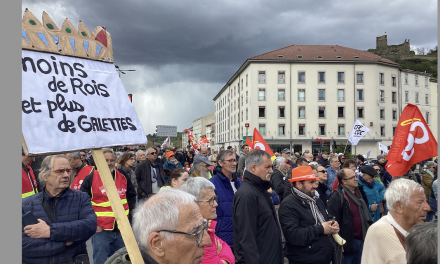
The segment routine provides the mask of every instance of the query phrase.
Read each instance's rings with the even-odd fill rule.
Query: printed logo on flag
[[[106,195],[106,191],[104,187],[105,186],[100,186],[99,188],[102,194]]]

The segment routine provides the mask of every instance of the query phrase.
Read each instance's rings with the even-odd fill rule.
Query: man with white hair
[[[132,169],[134,171],[139,164],[146,160],[146,155],[144,151],[143,150],[139,150],[135,153],[136,159],[136,161]]]
[[[282,201],[284,194],[285,185],[285,181],[288,179],[288,176],[286,168],[286,159],[283,157],[277,157],[274,162],[274,171],[271,177],[272,186],[273,190],[277,193],[280,198],[281,202]]]
[[[406,179],[399,179],[391,182],[385,193],[385,197],[388,207],[388,214],[372,225],[369,229],[366,236],[362,258],[362,264],[378,264],[385,263],[389,264],[398,263],[406,263],[405,238],[412,227],[418,223],[424,222],[427,212],[430,208],[426,201],[423,187],[412,180]]]
[[[208,221],[202,217],[199,207],[196,203],[193,195],[177,189],[166,189],[153,196],[137,207],[133,217],[133,231],[145,264],[177,264],[181,263],[190,264],[198,264],[202,262],[205,251],[204,247],[211,245],[210,237],[207,232]],[[127,263],[128,255],[125,248],[117,252],[107,260],[106,264]]]
[[[209,167],[210,169],[211,164],[207,157],[201,154],[197,154],[194,156],[191,176],[196,177],[202,177],[208,179],[212,177],[210,171]]]

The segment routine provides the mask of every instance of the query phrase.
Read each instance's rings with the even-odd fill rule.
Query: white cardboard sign
[[[82,149],[98,148],[123,145],[147,144],[147,139],[139,119],[113,64],[91,60],[32,51],[22,50],[22,131],[29,153],[36,154],[55,152],[63,152]]]

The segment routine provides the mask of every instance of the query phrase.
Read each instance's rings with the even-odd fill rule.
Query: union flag
[[[259,149],[263,150],[267,152],[271,155],[271,160],[273,161],[276,157],[261,135],[257,129],[258,128],[254,128],[253,135],[253,141],[252,148],[255,149]]]

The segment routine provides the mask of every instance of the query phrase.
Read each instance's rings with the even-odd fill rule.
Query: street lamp
[[[118,65],[115,65],[115,67],[119,74],[119,78],[121,73],[123,74],[126,74],[125,71],[136,71],[134,70],[124,70],[120,69]]]

